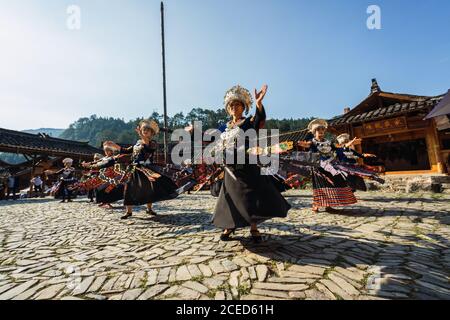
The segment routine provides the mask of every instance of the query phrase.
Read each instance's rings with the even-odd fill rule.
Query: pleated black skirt
[[[355,192],[356,190],[363,191],[367,191],[367,188],[365,182],[363,178],[358,176],[349,175],[346,180],[350,188],[351,187]]]
[[[218,180],[212,184],[210,188],[210,192],[213,197],[219,197],[221,188],[222,188],[223,180]]]
[[[261,175],[259,167],[255,165],[246,165],[238,169],[230,168],[235,178],[226,170],[224,180],[214,212],[213,223],[215,226],[223,229],[242,228],[248,226],[252,223],[259,223],[272,218],[279,217],[286,217],[288,212],[291,207],[278,190],[270,177]]]
[[[96,191],[96,202],[98,203],[102,203],[109,204],[122,200],[124,197],[124,187],[123,185],[119,185],[108,192],[108,188]]]
[[[59,182],[54,195],[55,199],[57,199],[61,198],[65,196],[71,196],[73,193],[75,188],[75,184],[76,180],[68,181],[64,181],[64,180]]]
[[[269,178],[274,185],[278,191],[282,193],[288,190],[288,186],[281,180],[281,178],[271,175],[270,174]]]
[[[177,185],[169,178],[163,175],[153,181],[152,181],[140,170],[136,169],[133,173],[125,187],[124,200],[124,205],[142,205],[176,198],[178,196],[177,189]]]

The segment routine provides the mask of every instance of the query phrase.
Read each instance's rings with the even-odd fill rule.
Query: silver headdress
[[[147,128],[153,131],[154,135],[158,135],[160,131],[159,125],[158,124],[155,120],[151,119],[147,119],[142,121],[141,120],[140,127],[143,128]]]
[[[310,122],[308,126],[308,130],[313,133],[320,127],[327,128],[328,128],[328,124],[326,120],[320,119],[315,119]]]
[[[342,134],[338,136],[337,136],[336,140],[337,140],[339,144],[343,144],[349,142],[350,140],[350,135],[346,133]]]
[[[150,129],[154,132],[154,135],[158,135],[160,131],[160,130],[159,126],[157,122],[153,120],[150,120],[149,127],[150,125]]]
[[[227,91],[224,98],[224,103],[225,109],[228,109],[229,104],[234,101],[238,101],[242,102],[245,108],[245,113],[248,113],[251,108],[253,103],[253,99],[251,94],[248,90],[244,88],[239,85],[236,85]]]
[[[71,166],[73,163],[73,159],[69,158],[64,158],[66,159],[62,160],[62,163],[65,164],[67,163],[68,165],[70,163]]]

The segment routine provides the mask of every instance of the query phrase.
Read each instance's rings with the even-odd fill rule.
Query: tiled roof
[[[309,130],[305,129],[301,130],[299,130],[280,134],[278,137],[278,142],[291,141],[302,141],[307,139],[308,135],[310,135],[310,134]],[[268,142],[267,140],[268,145],[272,145],[276,143],[272,142],[273,137],[276,137],[273,135],[268,137]]]
[[[347,124],[352,124],[382,119],[401,115],[406,114],[413,112],[422,110],[427,111],[434,107],[442,98],[442,96],[431,98],[425,100],[409,102],[407,103],[398,103],[385,107],[378,108],[374,110],[362,113],[357,114],[343,115],[329,120],[329,126],[335,126]]]
[[[55,138],[40,134],[32,134],[10,130],[0,128],[0,151],[34,154],[43,154],[57,156],[77,156],[84,157],[89,156],[102,151],[91,146],[86,142],[80,142]]]
[[[282,134],[281,134],[279,138],[280,142],[285,141],[301,141],[306,140],[307,136],[310,134],[309,130],[305,129],[303,130],[295,131]]]

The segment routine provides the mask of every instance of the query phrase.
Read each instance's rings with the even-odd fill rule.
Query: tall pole
[[[161,2],[161,25],[162,47],[162,58],[163,80],[163,93],[164,115],[164,128],[166,129],[168,128],[167,111],[167,106],[166,83],[166,78],[165,55],[165,43],[164,20],[164,5],[162,1]],[[168,161],[168,134],[167,130],[164,130],[164,154],[165,162],[167,165]]]

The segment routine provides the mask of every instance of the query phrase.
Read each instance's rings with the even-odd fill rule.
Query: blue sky
[[[450,87],[450,2],[446,0],[416,1],[400,0],[321,0],[317,1],[287,0],[166,0],[166,24],[168,99],[169,114],[198,107],[215,109],[221,107],[224,94],[228,88],[238,83],[252,89],[268,83],[269,91],[266,101],[268,116],[273,118],[330,117],[340,114],[345,106],[353,106],[368,95],[371,78],[376,77],[383,90],[433,96],[446,92]],[[0,127],[19,129],[46,127],[65,128],[80,117],[94,114],[128,119],[149,115],[153,110],[162,111],[162,90],[159,1],[147,0],[0,0]],[[81,31],[69,31],[66,25],[67,7],[73,3],[81,8]],[[382,30],[370,30],[366,27],[367,7],[373,3],[381,8]]]

